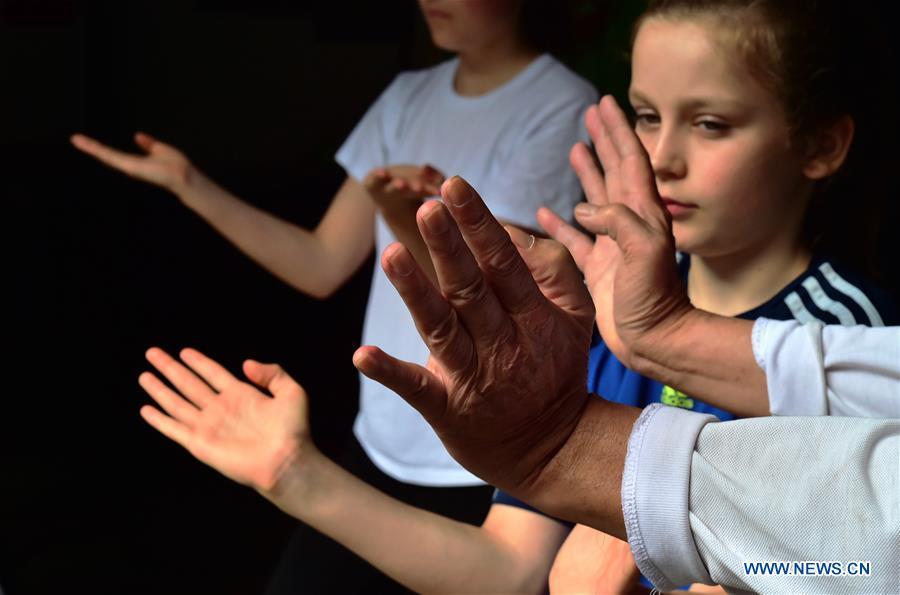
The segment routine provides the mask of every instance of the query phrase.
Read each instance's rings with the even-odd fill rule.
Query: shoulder
[[[753,318],[764,317],[787,320],[795,319],[802,323],[817,322],[828,324],[879,326],[899,324],[896,302],[889,293],[868,277],[838,260],[827,258],[816,258],[805,272],[762,307],[755,310]]]
[[[452,76],[459,59],[453,58],[429,67],[420,69],[403,71],[398,74],[389,85],[385,92],[405,96],[413,94],[423,87],[430,86],[441,82]]]
[[[529,139],[541,135],[550,135],[554,138],[565,138],[567,143],[571,143],[571,133],[575,130],[580,140],[586,140],[587,132],[583,130],[582,117],[587,107],[597,102],[598,93],[591,83],[570,70],[563,64],[549,54],[543,54],[529,67],[529,71],[506,93],[504,108],[515,115],[515,129],[520,138]]]
[[[550,54],[543,54],[538,59],[537,69],[534,84],[546,89],[554,94],[555,101],[578,101],[588,103],[595,103],[598,99],[598,93],[594,86],[587,80],[570,69],[564,64]]]
[[[456,58],[438,64],[434,66],[422,69],[403,71],[396,75],[383,91],[376,102],[382,110],[390,113],[403,110],[418,98],[426,97],[428,89],[436,89],[450,78],[455,68]]]

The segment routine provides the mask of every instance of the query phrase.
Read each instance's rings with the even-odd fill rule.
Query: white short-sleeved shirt
[[[548,206],[568,219],[582,192],[568,164],[568,153],[575,142],[588,140],[582,122],[585,109],[598,99],[594,87],[549,55],[541,55],[507,84],[477,98],[457,95],[453,86],[458,58],[428,69],[400,74],[370,108],[337,153],[336,159],[349,175],[361,182],[374,167],[401,164],[431,164],[448,176],[459,175],[472,184],[498,219],[531,228],[537,228],[535,213],[539,206]],[[381,385],[361,375],[360,410],[354,425],[355,435],[372,461],[384,472],[400,481],[427,486],[463,486],[483,483],[452,460],[430,426],[404,400]],[[411,316],[376,260],[363,331],[363,344],[373,344],[399,359],[424,364],[429,353],[415,330]],[[379,255],[395,238],[379,214],[376,219],[375,248]]]

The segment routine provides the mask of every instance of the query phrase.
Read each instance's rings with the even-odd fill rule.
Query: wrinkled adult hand
[[[151,426],[189,451],[193,456],[235,481],[253,488],[268,496],[278,493],[281,480],[288,469],[318,452],[312,444],[307,419],[307,402],[304,390],[277,365],[246,360],[242,368],[252,383],[269,391],[272,396],[267,395],[250,384],[241,381],[216,362],[193,349],[184,349],[180,355],[186,366],[159,348],[151,348],[146,355],[147,359],[178,391],[171,389],[152,373],[146,372],[139,377],[139,383],[165,413],[149,405],[142,407],[140,413]]]
[[[413,165],[395,165],[387,167],[380,167],[373,170],[363,179],[363,185],[370,195],[375,203],[382,207],[387,206],[400,202],[419,201],[428,197],[440,195],[440,187],[445,178],[442,172],[430,165],[426,164],[421,166]]]
[[[547,209],[540,209],[537,220],[549,234],[567,247],[584,275],[596,308],[598,326],[605,342],[625,366],[636,367],[635,357],[647,347],[665,340],[681,323],[685,315],[693,310],[676,270],[674,241],[669,215],[659,197],[649,157],[621,110],[611,96],[607,96],[586,112],[585,121],[603,169],[601,173],[587,147],[580,143],[574,146],[570,156],[571,164],[578,176],[589,202],[575,207],[576,219],[585,229],[597,235],[593,238],[584,235]]]
[[[198,173],[189,160],[179,149],[159,141],[146,133],[139,132],[134,135],[135,142],[146,154],[129,153],[112,148],[92,138],[82,134],[71,135],[70,141],[76,148],[114,169],[118,170],[134,178],[154,184],[177,194],[189,183],[192,177]]]
[[[382,257],[382,266],[411,312],[420,334],[432,354],[427,368],[394,359],[372,346],[361,347],[354,355],[354,363],[362,373],[397,392],[426,418],[455,459],[481,478],[522,496],[539,489],[542,471],[571,436],[587,404],[586,367],[594,310],[579,272],[562,246],[551,240],[541,240],[511,227],[508,232],[495,220],[475,191],[462,178],[454,177],[441,186],[443,202],[429,200],[418,209],[417,224],[434,262],[439,288],[431,284],[403,245],[389,245]]]

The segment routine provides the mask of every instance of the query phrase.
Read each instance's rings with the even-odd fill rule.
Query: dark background
[[[141,129],[182,149],[197,166],[241,198],[307,227],[315,226],[344,176],[332,155],[371,102],[400,70],[430,65],[445,57],[432,47],[415,2],[154,1],[1,0],[0,5],[0,188],[3,202],[4,284],[12,297],[4,327],[6,388],[0,398],[0,584],[6,595],[49,593],[259,593],[294,522],[250,490],[230,482],[148,427],[137,412],[149,400],[137,384],[145,349],[154,344],[173,352],[185,346],[197,347],[237,372],[244,357],[279,362],[308,389],[315,442],[328,454],[337,453],[349,433],[357,405],[357,376],[349,358],[357,346],[373,259],[331,299],[320,302],[297,293],[255,265],[165,192],[104,167],[68,145],[69,134],[82,131],[116,147],[133,150],[132,133]],[[598,60],[596,52],[609,52],[609,41],[628,39],[625,26],[582,57],[581,66],[624,85],[627,63],[620,51],[614,60]],[[640,8],[639,3],[619,11],[623,23]]]
[[[131,180],[77,152],[67,142],[71,132],[84,132],[119,148],[133,148],[131,134],[141,129],[183,149],[197,166],[234,193],[263,208],[309,227],[316,225],[344,175],[332,155],[371,102],[399,71],[440,61],[413,1],[343,1],[337,2],[160,0],[155,1],[0,0],[0,187],[3,209],[4,285],[12,296],[3,333],[6,345],[0,415],[0,584],[7,595],[49,593],[259,593],[294,522],[250,490],[228,481],[152,430],[137,415],[147,399],[135,381],[146,366],[142,352],[152,344],[174,351],[190,344],[237,371],[244,357],[279,362],[309,390],[315,442],[329,455],[337,452],[348,435],[356,408],[357,376],[349,358],[358,345],[372,259],[331,299],[321,302],[302,296],[257,267],[163,190]],[[568,63],[602,89],[621,96],[626,84],[629,25],[641,2],[606,3],[578,21],[592,41],[568,56]]]

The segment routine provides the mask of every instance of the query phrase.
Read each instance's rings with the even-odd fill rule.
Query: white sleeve
[[[401,72],[369,108],[336,153],[335,158],[338,164],[343,167],[348,176],[355,178],[360,183],[372,169],[386,165],[388,161],[388,146],[392,136],[396,134],[396,124],[398,105],[402,106],[402,98],[407,77]]]
[[[629,440],[622,482],[621,497],[628,540],[638,567],[644,576],[660,589],[669,590],[694,582],[711,582],[694,543],[689,517],[690,470],[693,451],[698,436],[706,424],[717,421],[715,417],[653,403],[645,409],[635,423]]]
[[[900,417],[900,327],[877,327],[810,324],[802,325],[795,321],[777,321],[758,319],[753,328],[753,350],[758,363],[766,373],[771,414],[776,415],[821,415],[890,418]]]
[[[651,406],[641,415],[632,432],[623,476],[622,499],[628,537],[639,568],[659,589],[668,590],[694,582],[724,584],[730,591],[781,592],[900,593],[900,495],[900,421],[837,417],[759,418],[709,424],[709,416],[662,406]],[[765,570],[750,563],[781,563]],[[687,456],[692,462],[687,470],[682,462]],[[822,575],[825,571],[842,575]]]

